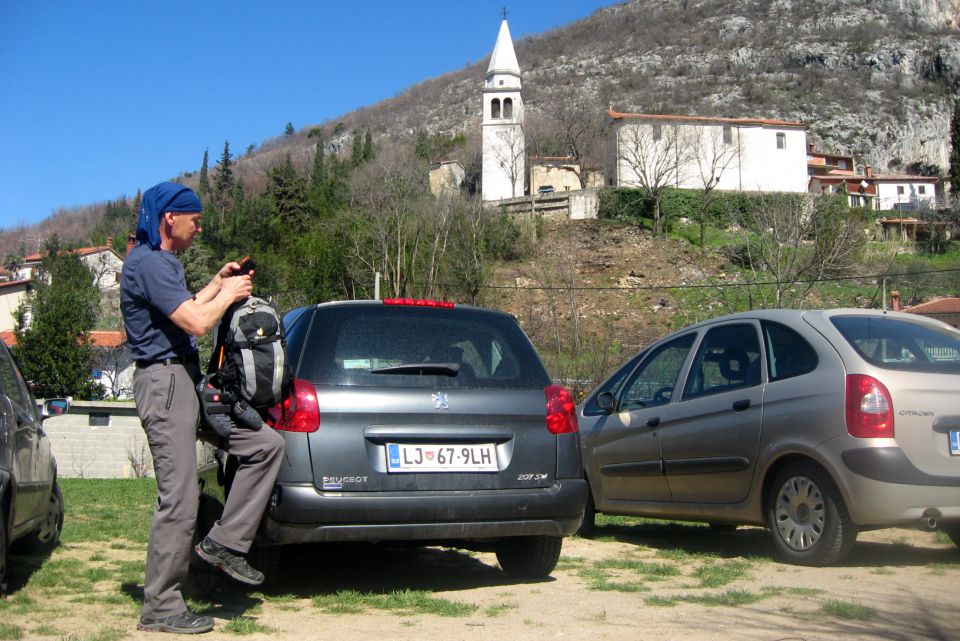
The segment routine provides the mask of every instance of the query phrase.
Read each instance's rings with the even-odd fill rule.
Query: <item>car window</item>
[[[759,341],[755,326],[751,324],[738,323],[718,326],[709,330],[701,343],[687,379],[683,398],[693,398],[715,394],[760,384],[760,371],[761,363]]]
[[[661,405],[668,403],[672,395],[673,388],[696,335],[692,331],[659,347],[646,358],[625,385],[620,401],[620,410],[630,410]]]
[[[880,368],[924,372],[960,373],[960,332],[944,327],[937,327],[888,316],[851,316],[832,316],[831,321],[847,341],[866,361]]]
[[[603,392],[608,392],[616,396],[628,374],[635,368],[637,364],[643,357],[645,352],[641,351],[629,360],[599,386],[585,404],[583,409],[584,414],[588,416],[606,414],[608,412],[600,408],[597,403],[597,399]]]
[[[474,387],[509,389],[544,388],[550,380],[532,345],[512,317],[469,308],[437,309],[396,306],[360,305],[318,308],[304,339],[298,338],[295,331],[290,343],[306,340],[297,375],[315,383],[352,386],[441,388]],[[418,365],[436,365],[438,369],[407,367]],[[443,369],[442,365],[453,365],[453,370]]]
[[[767,355],[769,377],[771,381],[776,381],[797,376],[811,372],[816,368],[818,361],[816,353],[810,344],[795,331],[779,323],[765,321],[761,323]]]
[[[18,413],[23,412],[39,420],[36,404],[24,381],[20,372],[7,348],[3,346],[0,350],[0,383],[2,390],[14,405]]]

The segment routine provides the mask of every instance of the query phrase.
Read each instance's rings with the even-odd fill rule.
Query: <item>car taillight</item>
[[[846,377],[846,421],[848,433],[852,436],[862,438],[886,437],[891,439],[894,435],[894,420],[892,399],[887,389],[879,380],[867,375],[851,374]]]
[[[293,381],[291,394],[281,403],[269,410],[271,420],[267,421],[273,428],[280,431],[301,432],[314,432],[318,430],[320,419],[318,402],[314,386],[308,381],[298,378]]]
[[[389,298],[382,301],[384,305],[409,306],[427,307],[451,309],[455,307],[455,303],[443,301],[421,299],[399,298]]]
[[[549,432],[555,434],[578,432],[578,422],[576,414],[576,405],[567,389],[559,385],[549,385],[544,390],[546,398],[546,425]]]

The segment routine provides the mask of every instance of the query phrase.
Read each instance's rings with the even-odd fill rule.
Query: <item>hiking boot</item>
[[[152,619],[141,616],[137,626],[139,630],[164,632],[184,634],[206,633],[214,628],[214,620],[208,616],[194,614],[187,609],[179,614],[161,618]]]
[[[237,554],[208,537],[207,537],[195,546],[195,551],[199,557],[208,563],[216,567],[235,580],[250,585],[261,585],[265,578],[263,573],[250,566],[244,557]]]

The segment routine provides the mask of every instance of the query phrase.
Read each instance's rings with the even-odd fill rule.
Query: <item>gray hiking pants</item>
[[[199,376],[198,366],[156,363],[136,370],[134,377],[134,392],[137,410],[151,450],[158,489],[158,500],[154,510],[148,546],[142,615],[148,618],[160,618],[179,614],[187,609],[180,588],[187,577],[199,503],[196,446],[199,406],[194,382]],[[208,535],[218,543],[242,554],[249,550],[270,496],[283,459],[285,443],[282,436],[267,426],[257,431],[245,429],[234,430],[225,449],[240,462],[222,517]]]

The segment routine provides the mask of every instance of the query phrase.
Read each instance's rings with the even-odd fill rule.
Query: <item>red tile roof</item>
[[[753,125],[769,125],[783,127],[793,127],[806,128],[805,123],[767,119],[731,118],[696,116],[670,115],[660,114],[638,114],[624,113],[608,110],[606,114],[615,120],[631,118],[649,120],[713,123],[718,124]]]
[[[126,336],[124,331],[120,330],[96,330],[88,332],[91,345],[106,347],[118,347],[123,345],[126,341]]]
[[[17,286],[20,285],[29,284],[32,282],[29,280],[17,280],[13,281],[0,282],[0,288]]]
[[[84,256],[104,251],[110,251],[116,253],[112,247],[106,246],[96,246],[92,247],[86,247],[70,250],[69,253],[76,254],[80,256]],[[45,254],[39,253],[34,253],[24,257],[24,262],[40,262]]]
[[[933,314],[960,314],[960,298],[956,297],[945,297],[901,309],[905,312],[924,315]]]
[[[89,332],[89,341],[91,345],[103,347],[121,347],[126,341],[126,337],[125,332],[118,330],[96,330]],[[10,330],[0,332],[0,338],[9,348],[17,344],[17,336],[15,332]]]

